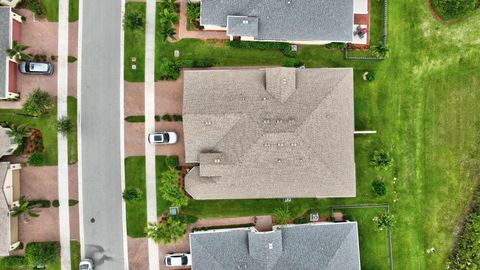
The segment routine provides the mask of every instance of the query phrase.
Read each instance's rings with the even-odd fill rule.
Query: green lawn
[[[138,201],[134,201],[126,203],[127,229],[127,234],[132,237],[140,237],[144,236],[144,229],[147,225],[146,204],[146,192],[145,169],[145,157],[129,157],[125,159],[125,173],[126,188],[137,188],[141,190],[143,194],[143,199]],[[156,179],[158,184],[160,177],[160,173],[168,169],[167,162],[176,166],[178,162],[176,157],[156,156]],[[164,212],[168,210],[169,204],[160,198],[161,190],[161,186],[157,185],[157,212],[159,216]]]
[[[362,61],[343,61],[340,51],[328,50],[321,46],[302,46],[297,58],[306,63],[307,67],[353,67],[355,71],[355,125],[357,130],[366,129],[378,130],[377,135],[357,137],[355,141],[357,176],[357,197],[349,199],[321,200],[312,199],[294,200],[291,207],[298,214],[310,207],[317,207],[327,211],[331,204],[387,202],[398,223],[392,232],[394,269],[443,269],[453,244],[457,227],[480,179],[478,171],[480,156],[478,149],[478,135],[480,131],[480,79],[480,51],[477,46],[480,33],[480,11],[454,24],[446,25],[434,20],[426,3],[412,0],[399,1],[389,1],[388,42],[391,52],[385,61],[372,62]],[[217,46],[195,40],[183,40],[174,44],[156,43],[156,64],[164,58],[173,58],[173,49],[180,49],[181,59],[192,58],[196,59],[211,58],[216,60],[218,65],[281,65],[285,59],[280,52],[239,49]],[[240,200],[236,201],[193,201],[182,211],[202,217],[247,215],[271,213],[281,202],[275,200]],[[394,158],[394,166],[388,171],[375,170],[368,165],[368,153],[377,148],[386,148]],[[387,184],[387,197],[375,199],[370,192],[370,183],[376,179],[383,179]],[[376,269],[375,254],[362,244],[362,257],[364,269]],[[375,70],[377,75],[375,82],[367,83],[360,78],[365,70]],[[361,232],[362,241],[376,241],[375,235],[368,236]],[[437,253],[427,254],[425,250],[434,246]],[[143,80],[143,74],[128,79]],[[398,180],[393,184],[394,177]]]
[[[47,17],[48,21],[53,22],[58,22],[58,8],[59,0],[42,0],[41,3],[45,6],[47,13]],[[79,3],[78,0],[69,0],[69,22],[74,22],[78,20],[78,7]]]
[[[49,114],[37,118],[21,115],[15,115],[15,113],[22,113],[22,110],[10,109],[0,109],[0,121],[6,121],[17,124],[25,124],[29,127],[36,128],[40,130],[43,136],[43,142],[45,149],[46,165],[57,165],[58,152],[57,145],[57,131],[55,126],[56,122],[56,115],[57,109],[55,105]],[[69,163],[72,164],[76,163],[77,159],[77,134],[75,129],[71,134],[68,135],[68,151]],[[76,124],[77,102],[75,97],[68,96],[68,117]]]
[[[143,29],[132,30],[125,28],[125,42],[124,63],[125,61],[124,76],[125,80],[130,81],[144,81],[145,51],[145,30]],[[130,3],[126,3],[126,15],[137,12],[143,14],[145,19],[146,6],[145,3],[128,2]],[[136,69],[132,69],[132,57],[136,57]]]

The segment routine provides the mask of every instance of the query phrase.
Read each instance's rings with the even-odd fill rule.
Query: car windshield
[[[86,264],[84,264],[80,265],[80,268],[78,269],[83,270],[88,270],[89,268],[90,267]]]
[[[188,261],[188,260],[187,256],[183,256],[182,259],[182,265],[187,265]]]
[[[167,143],[169,141],[169,137],[168,133],[165,133],[164,135],[164,139]]]
[[[167,264],[171,264],[171,258],[169,256],[167,259]]]

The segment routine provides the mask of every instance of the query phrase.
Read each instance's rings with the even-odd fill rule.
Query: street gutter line
[[[125,12],[125,0],[121,0],[121,18],[120,22],[121,27],[120,42],[120,103],[120,140],[121,174],[121,187],[122,191],[125,190],[125,151],[124,116],[124,56],[124,35],[123,20]],[[123,231],[124,253],[124,261],[125,269],[128,270],[129,269],[128,256],[128,239],[126,223],[126,206],[125,201],[122,200],[122,227]]]
[[[82,106],[81,101],[81,91],[82,87],[81,82],[82,68],[82,48],[83,26],[83,0],[78,0],[78,11],[79,15],[78,20],[78,29],[77,62],[77,151],[78,159],[77,163],[78,179],[79,213],[79,230],[81,258],[85,258],[84,228],[83,201],[82,158],[82,133],[81,110]]]
[[[68,143],[67,137],[61,133],[57,133],[58,143],[58,182],[59,212],[59,221],[61,268],[63,270],[71,270],[70,240],[69,190]],[[67,105],[68,89],[68,45],[69,27],[68,16],[69,0],[59,0],[59,5],[58,14],[59,18],[58,27],[58,59],[57,74],[57,120],[68,117]]]
[[[155,56],[155,34],[156,0],[146,0],[146,21],[145,54],[145,158],[147,205],[147,219],[148,223],[157,223],[156,189],[155,152],[155,146],[147,142],[148,133],[154,132],[155,128],[155,121],[154,117],[155,113],[155,89],[154,72],[155,66],[154,62]],[[149,270],[160,270],[159,255],[159,249],[158,244],[151,239],[148,240]]]

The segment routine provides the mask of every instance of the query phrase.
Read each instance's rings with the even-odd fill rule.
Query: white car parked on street
[[[79,270],[93,270],[95,267],[93,260],[89,258],[82,259],[79,265]]]
[[[165,258],[165,265],[168,266],[190,266],[192,265],[192,261],[191,254],[189,253],[169,253]]]

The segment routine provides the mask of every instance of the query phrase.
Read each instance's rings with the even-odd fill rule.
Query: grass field
[[[42,4],[45,6],[47,13],[47,17],[48,21],[53,22],[58,22],[58,6],[59,0],[41,0]],[[78,20],[78,7],[79,3],[78,0],[69,0],[69,22],[74,22]]]
[[[385,202],[390,204],[390,210],[396,216],[397,224],[392,233],[394,269],[443,269],[455,239],[455,233],[480,178],[478,170],[480,157],[478,149],[478,137],[480,133],[480,78],[480,53],[478,49],[480,29],[480,11],[454,24],[446,25],[434,20],[426,3],[412,0],[399,1],[389,1],[388,42],[391,52],[386,60],[378,62],[344,61],[339,51],[328,50],[321,46],[302,46],[297,58],[305,63],[307,67],[353,67],[355,71],[355,125],[357,130],[366,129],[378,130],[377,135],[355,138],[357,177],[357,197],[349,199],[323,200],[309,199],[293,200],[292,207],[297,214],[310,207],[316,207],[328,212],[328,205],[339,204]],[[238,49],[211,45],[197,40],[183,40],[174,44],[157,43],[156,61],[173,57],[173,49],[179,49],[183,58],[211,58],[216,60],[218,65],[238,66],[243,65],[281,65],[285,59],[280,52]],[[276,200],[248,200],[244,201],[193,201],[182,211],[202,217],[251,215],[269,213],[281,203]],[[394,157],[394,165],[389,171],[378,171],[368,165],[367,159],[370,152],[379,147],[387,149]],[[383,179],[387,184],[387,197],[375,198],[370,192],[370,183],[376,179]],[[375,254],[362,244],[362,257],[364,269],[376,269]],[[365,70],[375,70],[377,75],[375,82],[367,83],[360,78]],[[375,241],[374,236],[364,236],[361,230],[362,241]],[[142,81],[143,74],[127,78]],[[437,253],[429,254],[425,251],[433,246]],[[393,184],[394,177],[398,180]]]
[[[55,106],[48,115],[46,115],[36,118],[28,116],[13,114],[16,113],[22,113],[22,110],[10,109],[0,109],[0,121],[6,121],[17,124],[25,124],[29,127],[36,128],[42,132],[44,148],[45,147],[46,165],[56,165],[58,156],[57,141],[56,116],[57,108]],[[72,164],[76,163],[77,159],[77,136],[76,129],[68,135],[68,152],[69,163]],[[76,128],[76,124],[77,102],[75,97],[69,96],[67,101],[68,103],[68,116],[74,123]]]

